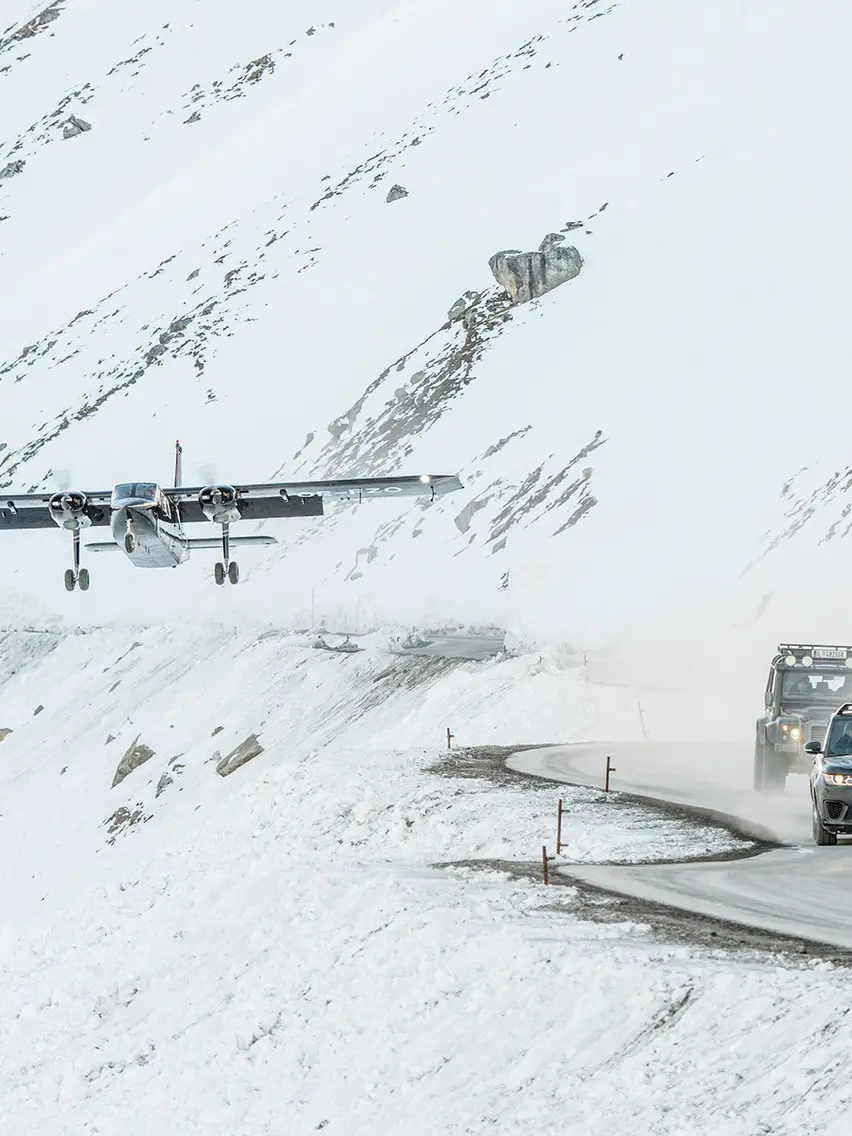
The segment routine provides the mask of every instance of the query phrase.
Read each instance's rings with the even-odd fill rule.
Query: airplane
[[[187,560],[191,549],[221,548],[222,559],[213,566],[216,585],[239,583],[239,565],[230,558],[231,545],[238,543],[268,545],[278,543],[275,537],[267,535],[230,536],[230,526],[237,521],[323,516],[325,497],[359,502],[380,497],[401,496],[437,496],[463,488],[457,476],[435,475],[342,479],[336,480],[185,487],[181,485],[182,446],[176,442],[174,487],[164,487],[154,482],[122,482],[109,491],[68,491],[0,496],[0,530],[49,528],[53,523],[72,534],[73,566],[64,574],[65,589],[87,591],[91,583],[88,569],[80,566],[81,531],[89,527],[111,527],[113,540],[86,544],[91,552],[123,551],[133,565],[146,568],[175,567]],[[203,520],[221,525],[221,537],[189,538],[183,526]]]

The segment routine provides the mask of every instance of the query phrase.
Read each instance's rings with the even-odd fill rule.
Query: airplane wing
[[[456,475],[423,475],[417,476],[345,479],[322,481],[289,482],[235,485],[241,519],[256,520],[271,518],[323,515],[323,499],[327,497],[357,502],[399,496],[434,497],[463,488]],[[197,498],[204,487],[163,488],[163,492],[180,506],[181,520],[186,523],[206,520]]]
[[[0,530],[17,529],[56,528],[56,524],[48,511],[48,502],[56,493],[4,495],[0,491]],[[87,513],[93,526],[108,526],[110,522],[110,509],[111,491],[99,491],[84,494],[88,505]]]

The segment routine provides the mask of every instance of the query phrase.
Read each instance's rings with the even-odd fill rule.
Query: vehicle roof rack
[[[782,643],[778,645],[778,653],[793,652],[812,652],[822,650],[842,651],[852,652],[852,646],[840,644],[804,644]]]

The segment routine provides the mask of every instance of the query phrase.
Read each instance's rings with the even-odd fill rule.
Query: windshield
[[[112,495],[113,506],[116,502],[130,499],[139,499],[155,501],[157,493],[157,483],[123,483],[115,486]]]
[[[852,701],[852,674],[837,672],[786,672],[783,677],[781,696],[783,700],[795,699],[810,702],[823,702],[837,706],[846,701]]]
[[[852,756],[852,720],[844,717],[837,717],[833,723],[825,751],[827,756]]]

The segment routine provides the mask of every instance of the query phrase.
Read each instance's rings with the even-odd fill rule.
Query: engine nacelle
[[[221,524],[235,522],[241,519],[237,501],[237,490],[230,485],[206,486],[199,494],[199,504],[204,514],[210,521]]]
[[[88,514],[88,499],[84,493],[77,491],[56,492],[48,501],[48,512],[57,525],[65,529],[72,531],[87,527],[92,523],[91,518]]]

